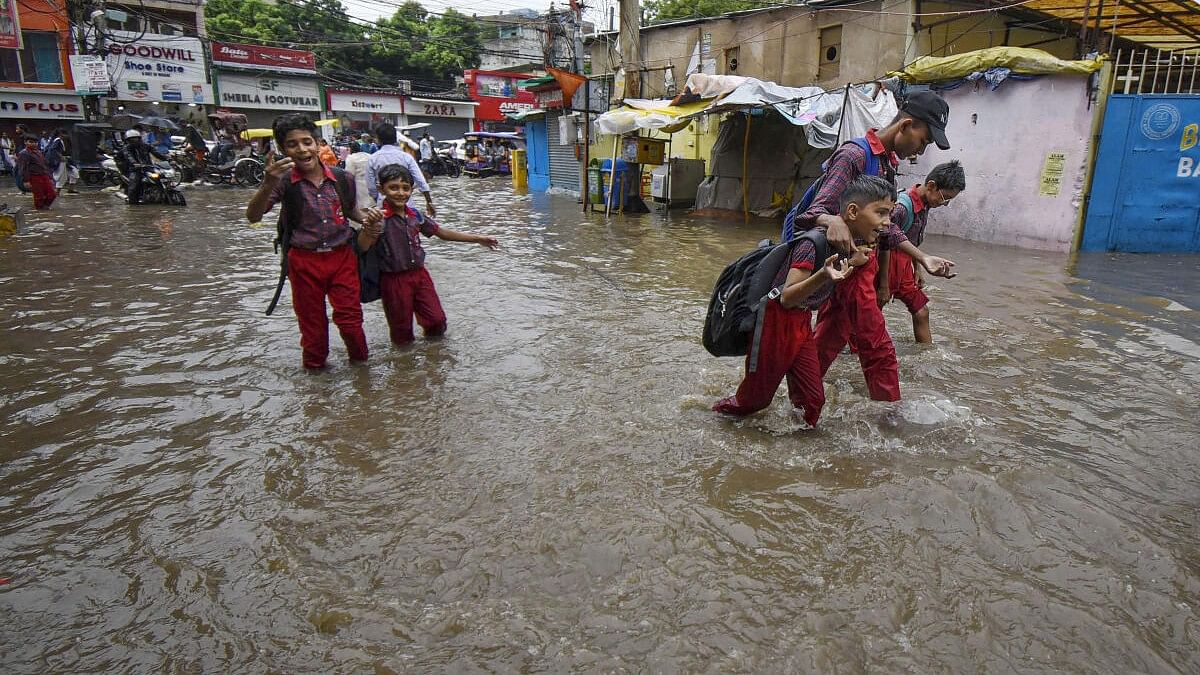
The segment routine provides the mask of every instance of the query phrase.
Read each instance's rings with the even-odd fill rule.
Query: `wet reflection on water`
[[[1062,256],[932,237],[926,246],[958,261],[960,277],[931,284],[934,346],[914,345],[903,306],[888,307],[906,400],[897,406],[869,402],[856,362],[844,357],[831,370],[822,428],[803,431],[782,394],[766,413],[737,423],[707,409],[738,384],[741,363],[707,356],[698,339],[711,285],[721,268],[777,227],[705,221],[680,214],[614,218],[584,215],[569,197],[514,195],[506,182],[441,180],[435,187],[448,226],[500,236],[501,252],[434,240],[428,261],[451,323],[446,339],[394,350],[378,305],[366,308],[371,364],[352,368],[335,336],[329,373],[303,373],[291,308],[263,317],[275,279],[271,226],[253,231],[240,222],[247,191],[192,192],[186,210],[129,209],[105,194],[70,197],[60,210],[32,218],[28,234],[0,241],[1,325],[0,573],[5,672],[569,670],[831,672],[1200,672],[1200,499],[1196,256]]]

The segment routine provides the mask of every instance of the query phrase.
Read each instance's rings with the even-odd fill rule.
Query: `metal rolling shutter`
[[[453,140],[462,138],[464,134],[470,130],[470,121],[466,119],[458,119],[418,116],[410,115],[408,119],[410,124],[419,122],[432,124],[431,127],[408,132],[410,137],[419,141],[423,134],[428,133],[438,140]]]
[[[550,183],[552,187],[572,191],[578,193],[580,189],[579,178],[579,164],[575,156],[575,144],[560,145],[559,122],[560,113],[548,113],[546,117],[548,141]]]

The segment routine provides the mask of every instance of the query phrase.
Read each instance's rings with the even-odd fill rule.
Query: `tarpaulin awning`
[[[595,123],[598,134],[622,134],[641,129],[647,130],[656,129],[668,133],[674,133],[683,129],[690,123],[690,119],[680,119],[703,110],[708,106],[708,102],[702,101],[675,106],[671,106],[672,99],[626,99],[623,108],[611,110],[599,116]]]
[[[1092,23],[1099,18],[1098,29],[1107,34],[1115,33],[1118,37],[1153,48],[1167,50],[1193,49],[1200,47],[1200,9],[1195,0],[1091,0],[1083,2],[1076,0],[1031,0],[1022,4],[1022,9],[1031,10],[1078,24],[1085,22]],[[1092,24],[1091,31],[1098,25]]]
[[[542,109],[530,109],[507,114],[506,113],[506,118],[513,121],[521,122],[526,120],[544,116],[546,111]]]
[[[993,47],[945,57],[922,57],[900,71],[888,74],[913,83],[938,82],[963,78],[975,72],[982,72],[994,68],[1006,68],[1017,74],[1028,75],[1068,74],[1087,75],[1100,69],[1103,59],[1065,61],[1039,49],[1012,47]]]
[[[245,130],[240,134],[242,138],[247,139],[269,138],[272,137],[273,133],[272,129],[262,128],[253,128]]]

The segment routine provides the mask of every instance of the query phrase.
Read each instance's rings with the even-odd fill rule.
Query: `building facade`
[[[6,3],[0,18],[0,128],[11,132],[11,124],[24,123],[34,132],[50,131],[59,126],[84,119],[84,101],[75,91],[70,66],[70,55],[73,51],[69,25],[63,4],[47,0],[23,0]]]

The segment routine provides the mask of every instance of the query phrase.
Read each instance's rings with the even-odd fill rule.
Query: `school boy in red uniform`
[[[441,336],[447,328],[447,320],[432,280],[424,265],[425,255],[419,235],[450,241],[476,243],[494,250],[499,244],[495,237],[457,232],[444,227],[421,212],[408,206],[414,184],[414,175],[406,168],[398,164],[388,164],[377,172],[379,193],[385,197],[382,223],[365,224],[360,242],[364,250],[374,247],[372,253],[379,256],[380,270],[380,293],[393,344],[401,345],[414,341],[413,318],[420,324],[426,337]]]
[[[246,215],[251,223],[259,222],[264,214],[297,190],[303,207],[299,215],[292,214],[293,228],[287,257],[288,279],[292,289],[293,307],[299,323],[304,368],[323,369],[328,356],[328,321],[325,302],[327,296],[333,309],[333,319],[346,346],[351,361],[364,361],[369,357],[363,326],[357,256],[351,241],[357,233],[345,214],[362,223],[377,222],[382,216],[377,210],[356,208],[353,180],[346,181],[348,208],[343,210],[336,174],[319,161],[318,128],[308,117],[300,114],[278,116],[273,125],[273,137],[286,156],[277,160],[269,155],[264,181],[248,205]]]
[[[842,191],[839,214],[853,236],[855,252],[842,262],[837,254],[831,255],[817,268],[816,249],[810,241],[804,240],[794,246],[788,264],[775,282],[784,284],[779,298],[768,302],[763,324],[757,368],[752,369],[747,355],[746,374],[735,395],[718,401],[713,407],[713,411],[739,416],[752,414],[768,407],[781,380],[786,376],[790,401],[810,426],[816,426],[825,401],[821,370],[811,327],[811,312],[830,299],[843,282],[869,261],[867,253],[881,233],[886,232],[893,207],[894,192],[890,182],[875,176],[859,176]]]
[[[878,258],[872,254],[867,264],[855,274],[850,283],[839,285],[833,296],[819,312],[815,334],[816,347],[822,378],[848,341],[856,348],[871,398],[875,400],[894,401],[900,399],[897,357],[874,291]],[[900,157],[919,155],[933,142],[943,149],[950,148],[945,133],[949,105],[934,92],[920,91],[912,94],[904,101],[896,118],[885,129],[868,131],[866,140],[881,176],[894,186],[895,172]],[[856,142],[848,142],[835,151],[827,163],[825,174],[809,207],[795,218],[795,230],[803,231],[816,227],[826,228],[828,242],[843,252],[853,251],[853,238],[838,211],[842,194],[852,181],[865,173],[868,152]],[[918,252],[915,258],[933,275],[951,277],[952,261]],[[892,228],[878,240],[880,249],[894,248],[907,240],[898,229]]]
[[[23,183],[22,188],[33,192],[34,208],[40,210],[49,209],[57,197],[53,178],[46,159],[38,145],[38,139],[32,135],[25,135],[24,140],[25,148],[17,155],[16,169]]]
[[[894,298],[903,302],[912,315],[915,342],[932,343],[927,296],[923,291],[924,279],[919,269],[914,266],[914,250],[917,255],[924,236],[929,210],[946,205],[965,188],[965,173],[960,163],[956,160],[938,165],[927,175],[925,182],[912,187],[898,200],[891,216],[891,228],[901,230],[908,240],[892,251],[880,251],[879,268],[876,284],[878,303],[881,308]]]

